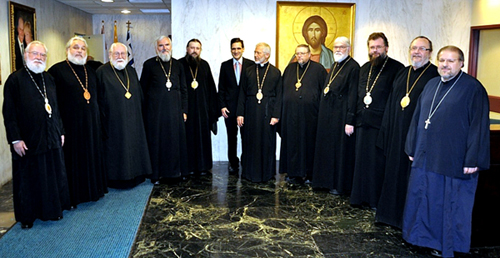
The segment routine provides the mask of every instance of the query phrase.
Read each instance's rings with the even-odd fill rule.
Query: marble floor
[[[227,175],[227,162],[215,163],[211,175],[190,178],[186,181],[166,182],[155,186],[148,206],[131,252],[130,257],[212,257],[220,258],[255,257],[431,257],[426,250],[403,243],[400,230],[374,222],[375,211],[350,207],[348,197],[335,196],[325,192],[313,190],[308,186],[288,185],[282,175],[277,175],[276,179],[267,183],[257,184],[240,179],[237,175]],[[14,224],[12,202],[12,183],[0,187],[0,238]],[[500,247],[474,247],[469,254],[459,254],[455,257],[500,257]]]
[[[374,222],[375,211],[350,207],[348,197],[335,196],[328,193],[314,190],[308,186],[288,185],[282,175],[277,175],[275,180],[266,183],[256,184],[227,173],[227,163],[216,163],[211,175],[191,178],[185,181],[175,182],[165,182],[154,187],[149,206],[144,217],[130,257],[299,257],[431,257],[426,250],[404,243],[399,230]],[[500,257],[500,247],[472,248],[470,254],[458,254],[457,257]]]

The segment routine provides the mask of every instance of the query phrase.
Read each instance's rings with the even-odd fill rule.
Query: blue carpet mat
[[[149,198],[153,184],[148,180],[134,188],[125,190],[109,189],[109,193],[98,201],[80,204],[77,209],[63,212],[63,219],[59,221],[44,221],[36,220],[32,228],[28,230],[21,229],[20,223],[15,224],[0,240],[0,257],[10,258],[23,257],[128,257]]]

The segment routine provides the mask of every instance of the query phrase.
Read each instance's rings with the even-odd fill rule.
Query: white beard
[[[339,63],[346,59],[348,55],[347,54],[335,53],[334,56],[334,61]]]
[[[171,58],[171,54],[169,52],[161,53],[162,52],[158,53],[158,57],[164,62],[169,62]]]
[[[29,60],[26,64],[29,70],[30,70],[36,74],[39,74],[45,71],[46,65],[47,64],[43,61],[33,60]]]
[[[76,65],[83,65],[85,64],[87,59],[87,55],[83,56],[85,57],[79,58],[81,57],[76,57],[68,53],[68,60],[72,63]]]
[[[114,68],[118,69],[119,70],[123,70],[126,66],[128,62],[128,60],[120,59],[115,59],[117,60],[112,60],[111,62]],[[123,61],[124,62],[119,62],[119,61]]]

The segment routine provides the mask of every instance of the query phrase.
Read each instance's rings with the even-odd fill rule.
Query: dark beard
[[[384,54],[383,54],[378,57],[374,58],[370,58],[370,61],[371,65],[377,67],[375,66],[380,66],[385,60],[387,56]]]
[[[201,61],[201,60],[200,56],[197,56],[196,58],[186,53],[186,55],[185,57],[189,66],[194,69],[198,67]]]

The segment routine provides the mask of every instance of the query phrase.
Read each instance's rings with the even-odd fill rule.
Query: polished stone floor
[[[299,257],[431,257],[426,250],[408,245],[402,240],[400,231],[374,222],[374,210],[352,208],[347,197],[334,196],[326,192],[317,191],[308,186],[288,185],[282,175],[277,175],[276,180],[267,183],[257,184],[243,180],[237,176],[227,174],[227,163],[216,163],[212,171],[213,175],[195,177],[179,182],[165,182],[154,187],[149,206],[144,217],[130,257]],[[470,254],[460,254],[456,257],[500,257],[500,247],[472,248]]]
[[[180,182],[165,182],[154,187],[150,201],[135,241],[130,257],[214,257],[218,258],[259,257],[431,257],[426,250],[408,245],[403,241],[399,230],[374,222],[374,210],[354,208],[350,206],[348,197],[335,196],[325,192],[313,190],[308,186],[288,185],[282,175],[277,175],[276,180],[263,184],[256,184],[240,179],[237,175],[227,175],[227,163],[215,163],[211,175],[195,177]],[[0,188],[0,239],[15,222],[13,218],[12,186],[10,182]],[[483,257],[500,257],[500,247],[474,247],[469,254],[460,254],[456,257],[478,258]]]

